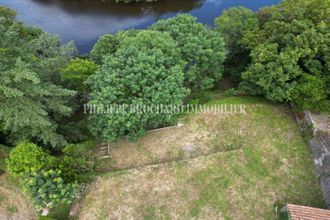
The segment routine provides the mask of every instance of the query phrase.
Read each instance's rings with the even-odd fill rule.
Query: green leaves
[[[27,142],[23,142],[18,145],[10,152],[9,159],[7,160],[8,170],[11,174],[22,176],[26,175],[32,171],[38,171],[44,169],[53,165],[56,159],[49,155],[36,145],[32,143]]]
[[[223,70],[222,64],[225,59],[225,53],[224,42],[221,36],[214,31],[197,22],[195,17],[185,14],[172,18],[156,22],[150,29],[169,33],[179,47],[181,58],[185,63],[184,73],[185,75],[185,81],[190,84],[190,88],[200,90],[208,89],[213,87],[216,81],[220,80],[222,76]]]
[[[241,84],[242,89],[252,94],[261,94],[273,101],[291,101],[296,104],[299,108],[320,111],[330,111],[329,106],[329,72],[329,63],[330,27],[327,21],[330,11],[330,4],[328,1],[318,0],[298,1],[286,0],[276,6],[265,8],[258,12],[259,24],[259,28],[244,34],[242,41],[246,46],[251,49],[251,64],[242,75],[243,82]]]
[[[68,82],[70,87],[80,92],[86,92],[89,90],[88,89],[84,83],[90,75],[94,74],[98,69],[99,65],[96,64],[92,61],[85,59],[76,58],[71,60],[70,61],[66,67],[61,71],[61,75],[64,80]]]
[[[46,207],[52,207],[57,204],[60,203],[70,204],[74,199],[77,193],[78,189],[78,183],[65,183],[61,177],[60,178],[61,172],[60,170],[51,170],[45,171],[33,171],[26,176],[24,180],[24,190],[29,193],[32,197],[34,201],[36,208],[40,209]]]
[[[99,71],[88,79],[88,83],[92,90],[91,94],[92,98],[89,104],[102,105],[143,105],[147,106],[161,104],[165,105],[174,104],[181,104],[184,98],[188,94],[188,90],[183,87],[184,74],[182,62],[180,62],[180,55],[176,44],[168,33],[147,30],[128,36],[122,40],[120,46],[115,53],[104,57],[102,66]],[[171,122],[172,116],[153,113],[139,114],[128,111],[123,111],[116,114],[112,114],[90,115],[90,129],[96,135],[107,141],[111,141],[126,136],[133,138],[143,135],[145,129],[151,126],[157,126]]]
[[[33,28],[26,28],[20,23],[16,21],[10,10],[0,7],[0,79],[0,117],[1,131],[10,135],[11,142],[18,142],[21,140],[32,140],[39,141],[54,146],[62,146],[66,143],[63,137],[57,134],[56,129],[55,117],[70,114],[71,109],[67,104],[67,99],[75,94],[75,92],[61,87],[56,79],[60,68],[65,65],[68,59],[75,55],[76,50],[71,43],[61,47],[59,38],[55,37]]]

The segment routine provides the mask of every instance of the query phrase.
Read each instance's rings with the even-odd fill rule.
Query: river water
[[[18,15],[17,18],[27,24],[39,27],[50,33],[59,35],[63,42],[74,40],[81,53],[87,53],[100,36],[107,33],[113,33],[120,30],[135,28],[143,28],[147,27],[159,19],[172,17],[179,13],[188,13],[197,17],[200,22],[212,26],[215,18],[220,15],[223,10],[235,6],[244,6],[253,10],[256,10],[261,7],[277,4],[280,0],[160,0],[157,2],[147,3],[143,2],[127,4],[96,0],[0,0],[0,5],[9,7],[16,10]]]

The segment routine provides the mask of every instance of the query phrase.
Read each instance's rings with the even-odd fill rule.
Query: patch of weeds
[[[14,206],[10,206],[6,208],[7,213],[11,215],[12,215],[18,212],[18,208]]]
[[[129,170],[118,170],[120,171],[115,171],[103,174],[102,176],[109,177],[114,177],[126,174],[130,173],[129,172]]]
[[[7,164],[5,159],[0,159],[0,171],[6,172],[7,170]]]
[[[212,143],[213,151],[216,152],[230,151],[235,150],[242,149],[245,143],[245,140],[240,136],[235,136],[233,134],[231,140],[226,141],[225,142],[223,137],[218,137],[218,136],[213,139],[211,143]]]
[[[183,159],[185,157],[185,153],[184,150],[179,147],[180,148],[175,148],[172,150],[167,152],[166,157],[166,158],[175,159]]]
[[[178,149],[178,152],[177,157],[181,159],[183,159],[185,155],[185,154],[184,150],[180,149]]]
[[[69,219],[69,214],[71,205],[65,204],[59,204],[51,209],[48,215],[49,218],[54,219],[58,219],[65,220]]]
[[[224,91],[224,95],[230,97],[231,96],[235,96],[240,92],[234,88],[229,88],[231,89],[228,89]]]
[[[285,212],[280,212],[278,216],[278,219],[281,220],[290,220],[289,214],[286,210]]]
[[[0,204],[7,198],[3,195],[0,195]]]
[[[247,161],[247,165],[246,165],[249,170],[263,177],[268,176],[269,174],[269,173],[262,161],[262,159],[260,153],[254,148],[248,147],[250,148],[245,148],[243,149],[245,157]]]
[[[177,181],[177,182],[181,183],[185,183],[186,179],[186,175],[185,170],[186,172],[187,161],[177,161],[175,164],[174,169],[174,173],[176,177]]]
[[[137,142],[137,151],[141,153],[142,151],[143,153],[144,147],[140,142]]]
[[[313,128],[312,126],[307,124],[307,122],[301,122],[300,124],[302,136],[304,140],[308,145],[309,143],[309,142],[313,137]]]
[[[285,206],[286,204],[285,202],[281,201],[277,201],[273,206],[274,213],[274,216],[278,217],[275,219],[282,220],[288,220],[290,219],[287,211]]]
[[[193,202],[190,211],[191,217],[197,217],[201,212],[204,207],[209,206],[216,210],[221,211],[226,217],[226,212],[228,209],[228,203],[226,199],[223,195],[223,191],[231,185],[231,180],[227,177],[220,174],[222,173],[220,169],[210,167],[210,168],[200,171],[192,177],[191,181],[194,186],[198,188],[198,191],[200,191],[199,198]]]
[[[244,143],[244,142],[243,138],[239,137],[236,138],[235,138],[229,143],[225,144],[223,148],[224,148],[225,151],[228,151],[240,149],[243,147]]]
[[[142,217],[142,219],[146,220],[163,219],[170,219],[170,217],[168,213],[166,211],[165,207],[162,207],[158,208],[152,205],[148,204],[149,205],[142,205],[139,210],[140,210]]]
[[[204,104],[210,101],[211,99],[212,101],[212,92],[210,91],[202,91],[191,95],[190,99],[189,99],[188,103],[194,105]]]

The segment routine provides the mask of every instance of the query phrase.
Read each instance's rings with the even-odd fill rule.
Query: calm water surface
[[[277,4],[280,0],[161,0],[151,3],[135,3],[127,4],[94,0],[0,0],[0,4],[16,10],[18,14],[18,19],[27,24],[39,27],[50,33],[59,35],[63,42],[74,40],[81,53],[85,53],[89,51],[98,38],[102,35],[108,33],[113,33],[119,30],[134,28],[144,28],[150,25],[159,19],[172,17],[179,13],[188,13],[197,17],[200,22],[209,25],[213,25],[213,21],[224,9],[235,6],[244,6],[256,11],[260,7]]]

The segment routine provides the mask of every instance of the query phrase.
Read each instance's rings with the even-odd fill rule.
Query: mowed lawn
[[[323,207],[324,203],[321,196],[319,183],[315,175],[310,149],[303,139],[290,108],[285,105],[275,105],[260,99],[248,97],[225,97],[220,93],[212,93],[211,101],[206,104],[246,104],[246,114],[225,115],[221,114],[189,114],[181,117],[184,127],[161,131],[151,132],[134,143],[124,140],[112,144],[113,160],[109,163],[109,167],[122,170],[107,173],[99,177],[89,188],[85,196],[79,203],[78,219],[236,219],[276,219],[276,210],[286,203],[292,203],[317,207]]]

